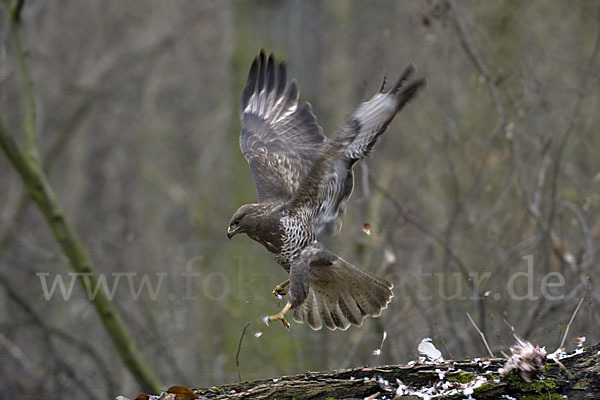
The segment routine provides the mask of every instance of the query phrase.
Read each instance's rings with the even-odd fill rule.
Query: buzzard
[[[339,219],[353,190],[353,167],[356,162],[366,157],[397,113],[426,84],[424,79],[409,80],[416,68],[408,66],[390,90],[385,91],[386,78],[373,98],[360,105],[331,138],[324,136],[309,103],[298,101],[299,91],[295,79],[287,83],[285,62],[276,62],[272,54],[267,58],[262,50],[252,63],[241,101],[240,116],[242,124],[240,147],[249,165],[255,182],[258,202],[241,206],[232,216],[227,232],[229,239],[241,232],[263,245],[289,274],[289,279],[274,288],[273,293],[278,299],[287,294],[287,305],[277,314],[265,317],[265,323],[280,319],[289,328],[285,315],[291,309],[295,321],[308,323],[313,330],[320,330],[323,325],[332,330],[338,329],[345,330],[352,324],[360,326],[366,316],[378,317],[393,296],[391,283],[365,272],[328,250],[319,242],[319,238],[337,233],[341,227]]]

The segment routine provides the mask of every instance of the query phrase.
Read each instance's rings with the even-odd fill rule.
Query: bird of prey
[[[255,182],[258,202],[241,206],[232,216],[227,232],[229,239],[241,232],[263,245],[289,274],[289,279],[275,287],[273,294],[279,298],[287,294],[287,305],[277,314],[265,317],[265,322],[280,320],[289,328],[285,314],[292,309],[294,320],[300,322],[306,321],[312,329],[319,330],[324,325],[331,330],[348,328],[352,324],[360,327],[367,316],[378,317],[391,299],[393,285],[358,268],[325,248],[318,239],[337,233],[341,227],[339,219],[353,190],[353,165],[368,155],[376,142],[398,112],[426,84],[424,79],[410,79],[415,70],[414,66],[407,67],[389,91],[385,91],[385,77],[376,95],[360,105],[331,138],[325,138],[309,103],[298,101],[299,91],[295,80],[287,81],[286,65],[261,51],[252,63],[241,101],[240,116],[242,124],[240,147],[249,165]]]

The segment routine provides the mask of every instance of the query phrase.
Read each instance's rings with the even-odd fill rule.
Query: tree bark
[[[600,398],[600,343],[582,353],[560,360],[564,367],[549,359],[544,371],[528,383],[514,370],[505,378],[500,377],[497,369],[503,366],[506,360],[501,358],[491,358],[471,359],[431,364],[396,365],[360,368],[322,372],[310,372],[303,374],[194,390],[200,399],[329,399],[380,398],[416,399],[420,397],[407,395],[395,397],[398,386],[397,379],[414,391],[447,382],[465,383],[482,376],[486,378],[486,383],[473,391],[472,398],[480,400],[497,399],[504,395],[519,399],[563,399],[565,395],[570,399],[589,399]],[[462,393],[439,397],[446,399],[461,399],[469,397]]]

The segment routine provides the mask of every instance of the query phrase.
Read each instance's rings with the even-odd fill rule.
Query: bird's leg
[[[279,303],[284,295],[287,293],[285,289],[284,288],[289,285],[290,282],[289,279],[277,285],[276,286],[272,292],[272,293]]]
[[[264,319],[265,324],[269,327],[270,322],[277,320],[281,320],[286,329],[290,329],[290,323],[286,320],[284,315],[289,311],[291,307],[291,303],[287,301],[286,305],[278,314],[267,316]]]

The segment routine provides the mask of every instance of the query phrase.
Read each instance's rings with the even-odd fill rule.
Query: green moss
[[[494,388],[494,387],[492,384],[488,383],[484,383],[484,384],[474,389],[474,393],[478,393],[485,392]]]
[[[554,379],[550,378],[541,379],[537,378],[533,379],[529,382],[525,382],[517,371],[513,370],[505,379],[508,383],[511,389],[516,389],[523,394],[519,397],[524,400],[551,399],[563,399],[556,391],[558,387],[557,383]]]
[[[514,369],[506,378],[506,379],[511,387],[516,388],[523,392],[547,393],[549,391],[553,391],[556,389],[557,385],[555,380],[550,378],[542,379],[533,378],[530,382],[526,382]]]
[[[447,381],[452,382],[467,383],[473,380],[477,375],[474,373],[467,372],[461,371],[461,372],[447,376]]]

